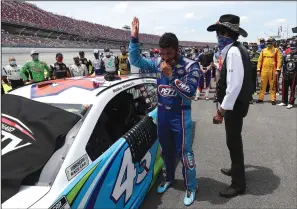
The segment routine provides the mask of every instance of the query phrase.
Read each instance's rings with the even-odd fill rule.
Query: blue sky
[[[282,25],[284,37],[287,37],[287,26],[289,26],[288,35],[292,35],[291,28],[297,26],[296,16],[297,12],[297,2],[291,1],[281,1],[277,2],[271,1],[266,1],[260,2],[254,1],[250,2],[244,1],[220,1],[216,2],[212,1],[208,2],[204,1],[191,1],[159,2],[115,1],[110,2],[98,1],[92,1],[88,2],[84,1],[35,1],[28,1],[43,9],[54,13],[92,22],[117,28],[121,28],[125,24],[130,25],[133,17],[136,16],[140,19],[140,31],[145,33],[162,35],[165,32],[173,32],[178,36],[179,40],[198,41],[216,41],[216,37],[214,33],[207,32],[206,29],[209,25],[216,22],[222,14],[234,14],[241,17],[241,27],[245,29],[250,35],[246,38],[242,38],[239,40],[250,42],[255,41],[260,37],[266,38],[270,35],[277,35],[278,27]]]

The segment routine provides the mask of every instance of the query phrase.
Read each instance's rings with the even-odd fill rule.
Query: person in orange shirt
[[[270,91],[270,98],[272,105],[276,105],[276,96],[275,81],[278,76],[280,72],[281,62],[281,56],[279,52],[279,50],[274,47],[273,46],[273,39],[269,38],[267,41],[267,48],[265,48],[261,51],[257,66],[257,72],[258,76],[261,76],[261,87],[259,97],[256,103],[263,103],[264,96],[268,81],[271,88]]]

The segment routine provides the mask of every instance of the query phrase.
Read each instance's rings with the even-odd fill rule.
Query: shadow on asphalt
[[[245,165],[246,169],[247,189],[245,195],[249,195],[262,196],[266,195],[271,194],[279,187],[280,182],[280,178],[274,174],[273,170],[269,168],[259,166],[249,165]],[[198,191],[196,195],[196,201],[200,202],[202,201],[206,201],[214,205],[220,205],[225,203],[229,201],[230,199],[223,198],[219,196],[219,192],[229,186],[228,184],[209,178],[205,177],[199,177],[198,180],[199,187]],[[160,177],[148,195],[154,197],[149,198],[149,208],[153,208],[157,208],[157,206],[162,204],[161,195],[156,193],[156,189],[161,180]],[[184,192],[185,190],[183,180],[179,180],[181,179],[175,181],[172,187],[177,190]],[[142,208],[148,208],[143,206],[148,205],[144,203]],[[183,199],[179,200],[183,202]]]

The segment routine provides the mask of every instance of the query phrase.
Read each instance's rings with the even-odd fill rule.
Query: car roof
[[[37,101],[47,103],[75,104],[93,104],[99,92],[110,86],[117,85],[115,84],[131,80],[140,77],[135,75],[133,76],[120,76],[121,80],[106,81],[103,76],[74,77],[70,78],[53,80],[41,82],[37,84],[30,84],[16,89],[8,93],[28,98]]]

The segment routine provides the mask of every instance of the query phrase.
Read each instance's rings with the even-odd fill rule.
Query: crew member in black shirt
[[[90,66],[92,66],[92,62],[90,60],[88,61],[86,57],[85,59],[85,55],[84,51],[79,51],[80,60],[79,58],[80,64],[82,64],[86,65],[87,69],[89,74],[91,74],[91,73],[93,69],[90,69]]]
[[[56,61],[58,61],[50,66],[52,73],[52,79],[60,79],[64,78],[71,77],[70,74],[68,67],[63,63],[63,55],[61,53],[57,53],[56,56]]]
[[[284,60],[283,70],[282,89],[282,102],[277,105],[282,106],[287,106],[287,110],[293,108],[297,95],[296,88],[297,90],[297,77],[296,79],[297,73],[297,56],[296,41],[295,41],[291,44],[291,49],[293,50],[289,53],[285,55]],[[288,100],[289,89],[290,87],[290,91],[289,102]]]
[[[204,80],[205,82],[205,99],[208,100],[209,100],[209,93],[211,81],[211,72],[213,64],[213,56],[214,56],[213,52],[209,52],[209,48],[208,45],[205,45],[203,49],[203,53],[199,56],[198,61],[201,70],[203,74],[203,76],[201,76],[199,80],[199,84],[197,90],[195,100],[198,100],[200,96],[201,91],[204,89]]]

